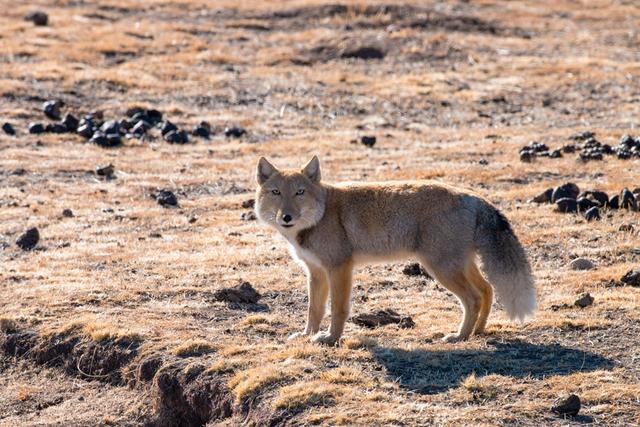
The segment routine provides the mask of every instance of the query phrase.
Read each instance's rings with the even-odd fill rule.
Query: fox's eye
[[[303,195],[305,191],[304,189],[299,189],[298,191],[297,189],[296,195]]]
[[[272,192],[273,195],[279,195],[281,194],[279,190],[277,189],[273,189]]]

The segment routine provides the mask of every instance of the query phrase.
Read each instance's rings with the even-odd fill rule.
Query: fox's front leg
[[[329,286],[326,275],[321,269],[307,265],[308,273],[308,313],[305,331],[292,334],[288,339],[292,339],[306,335],[312,335],[318,332],[320,327],[321,322],[324,317],[326,309],[326,303],[328,298]]]
[[[328,272],[331,295],[331,322],[329,330],[317,333],[311,341],[330,345],[335,345],[340,338],[344,329],[345,323],[349,315],[350,305],[350,298],[352,283],[352,262],[349,261],[339,267]]]

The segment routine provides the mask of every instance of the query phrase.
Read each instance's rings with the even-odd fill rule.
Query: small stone
[[[595,133],[590,131],[582,131],[584,132],[577,133],[570,136],[569,139],[579,141],[584,141],[595,137]]]
[[[537,203],[550,203],[553,192],[553,188],[548,188],[548,189],[541,193],[535,196],[532,200],[532,202]]]
[[[255,205],[255,199],[251,198],[253,199],[248,199],[243,201],[242,204],[242,208],[249,209],[253,209]]]
[[[591,191],[586,191],[581,193],[578,197],[578,199],[583,198],[587,198],[595,203],[598,207],[604,207],[608,204],[609,199],[608,195],[604,192],[596,190]]]
[[[535,158],[535,154],[531,151],[525,150],[527,151],[521,151],[520,154],[520,161],[524,162],[529,163]]]
[[[74,216],[72,210],[67,208],[68,209],[64,209],[62,212],[63,217],[69,218]]]
[[[567,144],[562,147],[562,151],[565,153],[573,153],[577,150],[576,149],[575,145],[571,144]]]
[[[593,304],[594,300],[594,298],[588,293],[582,293],[574,303],[575,306],[582,308],[584,308]]]
[[[601,219],[600,212],[599,208],[595,206],[588,209],[585,213],[585,219],[588,221],[599,220]]]
[[[126,110],[125,114],[130,118],[134,117],[136,114],[145,113],[146,110],[144,108],[136,106],[137,107],[131,107]]]
[[[590,260],[586,258],[576,258],[569,263],[569,267],[573,270],[581,271],[594,269],[595,267],[594,263]]]
[[[60,123],[51,123],[46,125],[45,131],[50,133],[54,133],[58,134],[67,132],[67,130],[66,126]]]
[[[551,411],[560,415],[564,415],[575,416],[579,413],[581,406],[581,402],[579,397],[574,394],[569,395],[569,396],[562,398],[556,400],[551,408]]]
[[[31,21],[34,25],[39,26],[46,26],[48,23],[48,14],[42,11],[36,10],[38,11],[32,11],[27,14],[24,19],[27,21]]]
[[[561,150],[557,149],[555,150],[554,150],[549,153],[549,157],[552,158],[559,158],[563,157]]]
[[[107,134],[106,137],[107,143],[106,147],[113,147],[118,146],[122,144],[122,139],[120,134],[118,133],[114,133],[112,134]]]
[[[619,196],[617,195],[613,195],[615,196],[612,196],[608,203],[608,207],[611,209],[619,209]]]
[[[636,198],[632,192],[628,188],[624,188],[620,194],[620,207],[623,209],[627,209],[633,211],[638,211],[638,204]]]
[[[152,127],[151,124],[143,120],[139,120],[131,129],[131,133],[136,137],[140,137],[146,133]]]
[[[213,297],[215,300],[233,303],[254,304],[258,302],[261,297],[260,293],[255,290],[251,284],[247,282],[244,282],[238,286],[227,288],[223,288],[213,293]]]
[[[360,326],[368,328],[374,328],[390,324],[397,324],[401,327],[414,327],[415,325],[414,321],[408,316],[402,316],[392,309],[385,309],[381,310],[377,310],[369,313],[363,313],[352,317],[352,322]]]
[[[241,219],[245,221],[252,221],[257,219],[256,215],[254,211],[249,211],[241,214]]]
[[[155,109],[150,109],[146,111],[146,114],[148,118],[148,122],[153,125],[154,125],[161,122],[163,118],[163,115],[159,110]]]
[[[24,233],[17,239],[16,244],[23,250],[27,251],[31,250],[36,246],[38,242],[40,237],[38,229],[34,227],[29,229]]]
[[[365,145],[367,147],[373,147],[376,143],[376,137],[374,136],[362,136],[360,139],[361,144]]]
[[[429,276],[419,263],[411,263],[403,267],[402,273],[408,276]]]
[[[171,206],[178,206],[178,202],[177,198],[174,193],[168,190],[161,190],[155,197],[158,203],[159,204],[164,207]]]
[[[125,129],[123,130],[128,131],[137,123],[125,118],[118,121],[120,130],[121,129]]]
[[[45,128],[43,124],[41,123],[30,123],[28,127],[29,133],[34,134],[41,134],[45,132]]]
[[[636,287],[640,287],[640,269],[632,269],[627,272],[620,280],[624,285]]]
[[[15,135],[16,133],[15,129],[14,128],[11,123],[5,122],[2,127],[2,129],[6,134],[11,135]]]
[[[623,224],[619,226],[618,231],[625,232],[631,232],[635,229],[634,228],[632,224]]]
[[[106,135],[120,134],[120,129],[119,122],[116,120],[110,120],[106,122],[100,127],[100,131]]]
[[[570,182],[559,186],[554,189],[552,195],[551,201],[554,203],[562,198],[567,198],[576,199],[580,192],[579,187],[575,184]]]
[[[164,139],[168,142],[172,144],[184,144],[188,143],[188,135],[186,131],[182,130],[173,130],[175,131],[171,131],[164,135]]]
[[[162,123],[161,128],[161,134],[164,136],[169,133],[173,131],[177,131],[178,130],[177,126],[168,120],[167,120]]]
[[[89,139],[94,135],[94,131],[92,126],[90,124],[86,123],[81,125],[77,128],[77,133],[87,139]]]
[[[243,136],[247,133],[245,129],[243,127],[237,126],[232,126],[234,127],[229,127],[225,128],[224,133],[226,137],[230,137],[239,138]]]
[[[556,201],[556,205],[559,212],[566,213],[572,213],[577,211],[577,203],[575,199],[565,197],[560,199]]]
[[[210,137],[211,131],[211,127],[209,123],[205,121],[202,121],[202,122],[192,130],[192,134],[199,137],[204,138],[206,139]]]
[[[99,176],[103,176],[108,178],[112,176],[114,173],[115,168],[113,164],[108,164],[110,165],[102,166],[96,168],[96,174]]]
[[[43,111],[47,117],[53,120],[60,120],[60,107],[64,104],[59,100],[52,100],[44,103],[43,106]]]
[[[63,118],[61,122],[61,123],[65,128],[67,132],[76,132],[78,128],[79,124],[79,120],[74,116],[70,113],[66,113]]]
[[[596,205],[596,203],[589,199],[582,197],[584,198],[580,198],[576,201],[579,213],[580,212],[585,212]]]

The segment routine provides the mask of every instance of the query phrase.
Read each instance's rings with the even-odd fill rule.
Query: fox
[[[471,192],[442,183],[424,180],[329,184],[322,181],[319,158],[315,156],[301,169],[278,169],[262,156],[257,165],[256,215],[261,222],[276,229],[288,243],[292,256],[306,269],[308,297],[307,321],[304,331],[290,335],[289,340],[307,335],[313,343],[338,345],[350,313],[353,267],[362,264],[416,258],[428,273],[458,298],[462,311],[462,320],[456,332],[444,336],[443,341],[451,343],[466,340],[473,334],[479,335],[484,333],[493,302],[494,290],[511,320],[524,321],[532,317],[536,309],[536,290],[531,267],[524,249],[506,217],[486,199]],[[329,296],[331,317],[328,330],[320,331]]]

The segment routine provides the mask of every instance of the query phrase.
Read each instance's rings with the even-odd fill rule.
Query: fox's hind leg
[[[478,319],[481,306],[481,298],[480,291],[467,280],[464,273],[464,268],[460,268],[453,271],[446,271],[442,269],[435,268],[432,264],[430,269],[435,277],[442,285],[456,296],[462,305],[463,313],[463,319],[460,325],[457,333],[447,335],[442,340],[446,342],[455,342],[465,340],[470,336]],[[429,265],[426,259],[421,262],[425,265]]]
[[[476,287],[480,294],[480,306],[478,319],[477,319],[473,333],[476,334],[481,334],[484,332],[488,317],[492,308],[493,298],[493,288],[482,275],[474,261],[471,261],[468,265],[465,274],[468,281]]]

